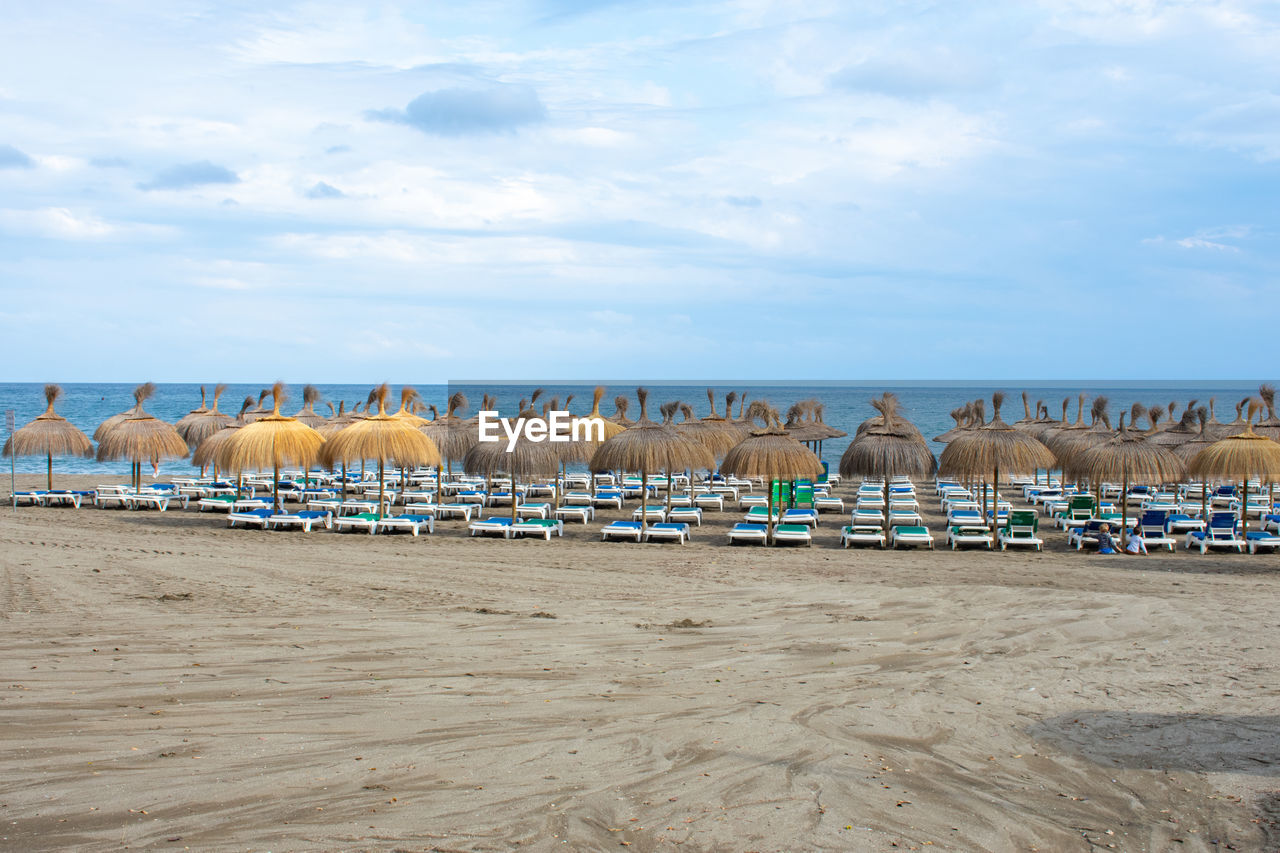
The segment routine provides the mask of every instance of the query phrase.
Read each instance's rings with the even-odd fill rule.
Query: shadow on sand
[[[1195,714],[1162,714],[1113,711],[1081,711],[1048,719],[1031,727],[1028,731],[1031,736],[1103,765],[1132,769],[1179,770],[1202,772],[1236,772],[1280,777],[1280,715],[1242,716]]]

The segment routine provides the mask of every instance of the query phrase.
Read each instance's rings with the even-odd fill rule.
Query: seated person
[[[1130,531],[1124,553],[1127,555],[1147,555],[1148,553],[1142,534],[1142,530],[1140,524],[1135,523],[1133,530]]]
[[[1116,553],[1114,541],[1110,533],[1110,525],[1104,522],[1101,526],[1097,537],[1098,541],[1098,553],[1110,555]]]

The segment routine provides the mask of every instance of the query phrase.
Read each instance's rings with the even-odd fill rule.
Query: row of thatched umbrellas
[[[726,396],[724,416],[716,413],[714,392],[708,390],[712,414],[695,420],[690,407],[675,401],[660,407],[662,423],[648,419],[648,391],[639,388],[640,419],[627,418],[627,397],[615,398],[616,414],[605,422],[604,441],[538,442],[519,439],[509,453],[504,443],[478,443],[474,420],[461,417],[468,400],[459,392],[450,397],[445,414],[425,420],[415,391],[404,388],[398,412],[387,413],[387,386],[371,391],[363,413],[340,406],[329,419],[314,411],[320,393],[307,385],[302,410],[291,417],[280,413],[285,391],[280,384],[245,402],[235,419],[217,409],[224,386],[216,387],[212,407],[202,404],[172,426],[146,412],[143,406],[155,391],[150,382],[135,389],[132,409],[107,419],[94,433],[99,461],[126,460],[132,463],[134,488],[140,487],[142,461],[181,458],[194,446],[193,464],[228,471],[271,469],[277,486],[280,467],[378,462],[380,485],[387,462],[404,467],[460,462],[469,473],[512,478],[512,518],[517,514],[514,493],[518,481],[553,477],[571,462],[587,463],[591,470],[639,471],[646,495],[649,474],[718,468],[726,475],[777,480],[814,479],[823,470],[816,454],[806,446],[845,434],[824,424],[821,403],[811,399],[791,406],[784,426],[778,413],[758,399],[731,418],[733,403],[746,401],[733,393]],[[1280,445],[1265,435],[1280,436],[1272,386],[1262,386],[1259,401],[1241,401],[1245,416],[1210,433],[1211,411],[1190,404],[1177,425],[1159,428],[1163,407],[1133,407],[1130,424],[1145,415],[1152,426],[1142,433],[1126,427],[1122,414],[1118,431],[1111,430],[1105,397],[1093,401],[1091,426],[1083,423],[1083,396],[1075,421],[1052,419],[1041,402],[1033,419],[1024,393],[1025,418],[1010,426],[999,417],[1004,395],[993,395],[993,418],[987,422],[982,400],[952,412],[958,426],[935,440],[947,442],[939,464],[919,430],[904,416],[894,394],[871,401],[878,414],[860,424],[839,465],[842,476],[884,478],[886,511],[893,476],[953,476],[998,485],[1000,475],[1028,475],[1054,468],[1095,484],[1119,480],[1126,494],[1130,481],[1174,482],[1189,474],[1200,477],[1280,479]],[[88,438],[53,410],[61,389],[46,385],[47,411],[12,435],[4,455],[46,455],[51,489],[53,455],[94,455]],[[540,389],[520,405],[519,417],[536,416]],[[589,417],[599,417],[604,388],[596,388]],[[1253,419],[1263,406],[1270,414],[1254,432]],[[553,399],[542,410],[560,408]],[[497,405],[486,395],[484,409]]]
[[[1092,405],[1093,424],[1083,424],[1083,395],[1076,422],[1067,422],[1065,400],[1062,420],[1050,419],[1042,404],[1037,405],[1037,418],[1032,418],[1025,393],[1023,397],[1026,418],[1010,426],[999,417],[1004,394],[992,395],[993,418],[986,422],[983,401],[976,401],[952,413],[958,427],[934,439],[947,443],[940,460],[935,460],[919,430],[900,416],[896,399],[890,393],[873,403],[881,415],[863,423],[841,460],[841,475],[885,477],[887,513],[889,478],[896,475],[957,477],[970,481],[981,479],[986,484],[993,486],[993,508],[998,506],[998,486],[1001,470],[1008,476],[1025,476],[1060,467],[1064,475],[1089,482],[1099,489],[1101,482],[1121,482],[1121,495],[1127,495],[1131,482],[1172,483],[1191,477],[1235,480],[1243,484],[1252,479],[1273,485],[1280,477],[1280,419],[1276,418],[1273,386],[1263,385],[1256,399],[1241,400],[1239,423],[1221,425],[1210,433],[1211,410],[1189,405],[1178,427],[1159,429],[1160,415],[1136,403],[1128,414],[1131,423],[1146,415],[1152,427],[1142,432],[1128,428],[1121,413],[1117,430],[1111,430],[1106,397],[1097,398]],[[1247,496],[1242,494],[1241,521],[1247,535]],[[1255,431],[1254,422],[1264,407],[1268,414]],[[991,512],[993,530],[998,512]],[[1129,534],[1125,524],[1121,540]],[[1198,421],[1198,433],[1191,427]]]

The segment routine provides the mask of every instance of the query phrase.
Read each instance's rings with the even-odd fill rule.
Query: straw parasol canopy
[[[1263,483],[1273,484],[1280,480],[1280,444],[1254,432],[1251,423],[1261,407],[1256,403],[1251,403],[1246,419],[1244,432],[1221,439],[1198,453],[1187,466],[1190,473],[1201,478],[1214,477],[1237,480],[1241,486],[1241,522],[1247,537],[1247,484],[1250,478],[1256,478]]]
[[[782,426],[776,410],[768,410],[768,424],[762,429],[753,431],[727,453],[721,464],[721,471],[729,475],[752,479],[760,478],[769,483],[768,500],[767,543],[773,545],[774,511],[772,481],[777,480],[789,481],[818,478],[822,473],[821,462],[812,451],[790,435]]]
[[[553,478],[557,475],[560,463],[557,445],[547,441],[529,441],[522,430],[509,452],[507,441],[485,442],[476,442],[465,454],[462,462],[465,472],[491,477],[499,473],[507,474],[511,479],[511,517],[513,524],[517,520],[518,512],[516,493],[518,481],[545,478]],[[523,410],[519,416],[537,415],[531,410]]]
[[[1262,384],[1259,390],[1259,395],[1267,412],[1267,417],[1261,419],[1254,428],[1254,432],[1280,442],[1280,418],[1276,416],[1275,401],[1276,390],[1274,385],[1268,384]]]
[[[1004,398],[1001,392],[992,395],[993,417],[988,424],[949,443],[942,453],[939,469],[942,476],[985,477],[985,472],[992,472],[993,501],[992,530],[997,526],[999,475],[1002,469],[1007,475],[1027,475],[1055,466],[1055,456],[1044,444],[1024,431],[1017,430],[1001,420],[1000,411]]]
[[[661,470],[669,473],[687,468],[696,469],[709,468],[716,464],[712,455],[703,445],[672,428],[651,421],[647,415],[648,389],[638,388],[636,393],[640,403],[640,418],[625,430],[602,443],[593,456],[590,467],[593,471],[606,470],[638,471],[642,478],[642,508],[647,507],[648,474]],[[642,529],[647,528],[647,511],[642,510]]]
[[[252,423],[261,418],[272,413],[273,410],[265,407],[265,400],[273,394],[273,389],[262,389],[259,394],[257,407],[245,414],[245,418],[248,423]]]
[[[956,423],[954,427],[937,436],[933,440],[940,443],[948,443],[956,437],[980,426],[979,408],[983,401],[972,401],[957,409],[951,411],[950,415]],[[984,412],[980,417],[985,418]]]
[[[322,398],[320,391],[313,385],[307,384],[303,390],[303,407],[294,415],[295,419],[311,427],[317,429],[329,422],[327,417],[315,412],[314,407]]]
[[[750,433],[740,425],[716,413],[714,389],[707,388],[707,395],[710,406],[710,414],[706,417],[696,420],[688,420],[676,426],[678,431],[702,444],[717,459],[721,459]]]
[[[467,453],[478,441],[478,431],[473,421],[462,418],[459,413],[466,410],[469,404],[466,396],[460,391],[452,394],[447,401],[446,414],[418,425],[419,430],[429,437],[437,447],[443,463],[461,462]],[[490,410],[486,404],[485,410]]]
[[[881,413],[867,419],[860,423],[855,432],[855,440],[873,427],[883,423],[885,416],[881,410],[877,409]],[[909,434],[924,439],[917,427],[909,421],[898,416],[895,420],[897,429],[904,430]],[[899,399],[893,392],[885,392],[880,398],[897,412],[901,408]]]
[[[154,390],[154,385],[148,383],[135,390],[136,405],[129,415],[108,429],[99,441],[97,456],[98,461],[129,460],[133,467],[133,486],[135,490],[140,489],[141,471],[141,462],[146,459],[154,465],[165,459],[180,458],[187,455],[189,448],[172,424],[152,416],[143,409],[143,404]]]
[[[1196,407],[1197,400],[1192,399],[1182,413],[1177,423],[1165,427],[1150,436],[1149,441],[1167,447],[1175,447],[1193,439],[1202,433],[1212,435],[1207,428],[1207,410],[1204,406]],[[1204,411],[1206,415],[1206,427],[1202,429],[1197,429],[1198,411]],[[1171,404],[1170,412],[1175,404]]]
[[[386,463],[390,461],[400,466],[425,465],[439,465],[440,459],[439,450],[430,438],[406,421],[386,412],[386,401],[390,390],[385,384],[374,390],[379,412],[352,423],[325,442],[320,455],[324,464],[331,466],[340,462],[344,465],[353,460],[376,460],[378,464],[379,492],[379,515],[383,512],[385,495],[384,470]]]
[[[109,417],[97,427],[93,436],[93,441],[100,442],[113,428],[140,409],[144,401],[155,395],[156,385],[150,381],[137,386],[132,393],[135,401],[134,406],[125,411]]]
[[[219,466],[225,470],[240,472],[251,469],[261,470],[270,467],[273,472],[273,493],[276,509],[281,506],[278,492],[279,470],[283,465],[297,465],[307,468],[317,460],[324,439],[316,430],[291,417],[281,414],[280,408],[284,401],[285,385],[277,381],[272,389],[273,408],[270,414],[254,418],[228,440],[216,458]],[[244,416],[247,422],[256,413],[247,411]]]
[[[234,421],[232,417],[218,410],[218,400],[228,387],[224,384],[219,384],[214,388],[213,404],[211,408],[205,408],[205,388],[201,387],[202,402],[201,407],[192,411],[175,423],[175,428],[190,448],[197,448],[209,436],[229,426]]]
[[[195,448],[192,454],[192,465],[202,469],[211,465],[217,470],[216,461],[221,449],[236,431],[245,425],[245,415],[255,403],[254,397],[246,397],[243,402],[238,416],[223,428],[203,439]]]
[[[627,415],[629,407],[629,400],[626,396],[620,395],[614,398],[615,413],[609,420],[616,424],[625,428],[630,426],[636,422],[632,420]]]
[[[937,468],[937,461],[925,440],[914,426],[902,416],[896,396],[887,393],[871,401],[871,405],[881,414],[846,449],[840,460],[839,471],[842,477],[879,477],[884,479],[884,524],[888,527],[890,482],[893,476],[932,477]]]
[[[52,490],[52,460],[54,456],[75,456],[93,459],[94,451],[88,436],[54,411],[55,402],[62,396],[61,386],[54,384],[47,384],[44,389],[47,410],[16,431],[8,438],[2,450],[5,457],[46,455],[47,464],[47,488]]]
[[[1125,414],[1121,413],[1117,432],[1109,439],[1083,451],[1071,461],[1070,468],[1093,483],[1119,480],[1121,484],[1121,517],[1126,518],[1128,489],[1131,482],[1163,483],[1181,481],[1185,475],[1185,466],[1182,460],[1167,448],[1149,442],[1142,433],[1125,429]],[[1129,526],[1125,522],[1122,526],[1121,545],[1127,544]]]

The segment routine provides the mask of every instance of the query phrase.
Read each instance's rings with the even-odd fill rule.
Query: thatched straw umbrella
[[[262,389],[259,394],[257,407],[245,414],[246,423],[252,423],[259,419],[273,413],[273,410],[265,406],[265,400],[273,394],[272,389]]]
[[[860,423],[855,432],[855,440],[873,427],[884,423],[884,412],[867,419]],[[898,416],[895,420],[896,429],[905,430],[907,434],[919,437],[923,442],[923,437],[917,427],[909,421]],[[891,392],[884,392],[881,399],[897,413],[901,409],[897,395]],[[978,415],[983,417],[984,413],[979,404]]]
[[[620,395],[614,398],[615,414],[608,420],[622,427],[626,428],[637,422],[630,419],[627,414],[629,407],[629,400],[626,396]]]
[[[154,396],[156,388],[155,384],[151,382],[146,382],[134,388],[133,395],[135,402],[134,406],[122,412],[107,418],[97,427],[92,437],[94,442],[99,442],[116,426],[139,410],[144,402]]]
[[[1202,450],[1213,444],[1217,440],[1207,432],[1207,408],[1201,405],[1193,413],[1200,425],[1200,433],[1194,438],[1171,447],[1172,451],[1186,466]],[[1202,499],[1201,518],[1207,520],[1208,504],[1208,497],[1207,484],[1202,483],[1201,493]]]
[[[600,411],[600,404],[606,391],[605,386],[596,386],[593,392],[592,408],[586,416],[587,419],[598,419],[602,425],[602,441],[594,441],[595,430],[590,429],[586,430],[581,441],[575,442],[578,448],[564,452],[566,462],[579,461],[588,467],[589,486],[593,499],[596,493],[595,471],[591,469],[590,463],[595,452],[603,442],[624,431],[626,427],[603,416]]]
[[[943,476],[985,476],[985,472],[991,471],[993,492],[991,525],[993,533],[997,527],[999,475],[1002,469],[1008,475],[1026,475],[1055,466],[1055,455],[1040,441],[1025,432],[1016,430],[1001,420],[1000,411],[1004,396],[1001,392],[992,395],[993,419],[983,427],[956,439],[947,445],[940,460],[939,470]]]
[[[625,430],[605,441],[594,454],[591,461],[591,470],[639,471],[642,479],[642,529],[647,529],[648,474],[662,470],[667,473],[688,468],[700,469],[715,465],[711,454],[702,444],[679,433],[674,429],[651,421],[647,415],[648,389],[640,388],[636,391],[640,404],[640,418]]]
[[[1037,417],[1033,417],[1030,406],[1029,397],[1028,392],[1024,390],[1021,394],[1021,398],[1024,406],[1024,417],[1010,425],[1016,429],[1026,430],[1033,426],[1037,421]]]
[[[47,489],[52,490],[52,460],[54,456],[75,456],[93,459],[94,451],[88,436],[54,411],[54,404],[63,394],[61,387],[55,384],[47,384],[44,389],[47,406],[44,412],[22,427],[14,431],[3,447],[4,457],[45,455],[47,462]]]
[[[1268,416],[1261,418],[1254,428],[1254,432],[1280,442],[1280,419],[1276,415],[1275,399],[1276,391],[1275,386],[1268,383],[1260,385],[1259,396]]]
[[[821,443],[827,439],[847,436],[845,432],[831,427],[824,422],[824,406],[819,400],[811,398],[797,402],[788,409],[786,422],[783,427],[793,438],[811,447],[817,456],[821,457]]]
[[[437,500],[441,499],[445,470],[452,474],[452,465],[455,461],[461,463],[469,450],[478,443],[478,429],[474,422],[461,417],[459,413],[467,409],[469,401],[462,391],[452,393],[448,399],[445,414],[418,426],[419,430],[431,439],[438,449],[441,459],[437,464]],[[489,412],[497,405],[486,394],[480,410]]]
[[[318,459],[324,439],[316,430],[293,418],[279,413],[284,400],[284,384],[278,382],[272,387],[273,408],[270,414],[258,417],[239,429],[228,439],[217,457],[220,468],[240,473],[249,469],[261,470],[270,467],[273,472],[273,496],[275,509],[280,510],[281,501],[278,491],[280,466],[297,465],[307,468]],[[246,422],[255,413],[245,412]]]
[[[1188,404],[1177,422],[1162,429],[1158,432],[1150,436],[1149,440],[1156,444],[1167,447],[1175,447],[1196,438],[1201,432],[1212,435],[1206,428],[1202,430],[1197,428],[1198,411],[1202,410],[1206,412],[1206,425],[1207,423],[1207,410],[1204,406],[1196,407],[1197,400],[1193,399]]]
[[[1180,481],[1185,475],[1185,467],[1181,459],[1167,448],[1148,442],[1143,434],[1125,429],[1125,415],[1121,412],[1117,433],[1106,441],[1088,448],[1071,461],[1070,467],[1084,476],[1092,483],[1121,480],[1120,506],[1122,519],[1127,519],[1127,496],[1129,484],[1135,481],[1162,483]],[[1121,546],[1127,545],[1128,523],[1122,523]]]
[[[189,452],[187,445],[172,425],[149,414],[143,408],[143,404],[153,391],[155,386],[148,383],[135,390],[136,405],[129,415],[105,431],[99,442],[97,457],[98,461],[128,460],[132,463],[134,491],[140,490],[141,472],[141,462],[146,459],[155,464],[164,459],[181,458]]]
[[[977,427],[974,405],[971,401],[960,408],[951,411],[950,415],[955,421],[955,426],[943,433],[934,437],[933,441],[945,444],[967,431]]]
[[[881,414],[846,449],[840,461],[839,471],[842,477],[881,477],[884,481],[884,513],[886,531],[889,525],[890,483],[893,476],[931,477],[937,469],[937,461],[919,431],[900,414],[897,397],[887,393],[870,403]]]
[[[462,461],[463,467],[467,473],[485,476],[489,480],[496,474],[505,473],[511,478],[511,522],[516,523],[518,516],[517,486],[520,479],[531,480],[556,476],[560,462],[557,446],[549,441],[529,441],[522,430],[509,451],[507,441],[481,442],[477,441],[465,454]],[[537,417],[537,412],[531,409],[522,409],[517,417]]]
[[[355,459],[377,461],[379,486],[378,505],[379,518],[383,514],[385,501],[385,483],[383,475],[386,463],[391,461],[401,466],[414,465],[439,465],[440,459],[439,450],[430,438],[409,423],[386,412],[386,399],[390,391],[385,384],[376,389],[375,397],[378,405],[378,413],[352,423],[325,442],[320,455],[326,465],[331,466],[337,462],[344,464]]]
[[[201,407],[190,412],[174,424],[175,429],[190,447],[196,448],[210,435],[226,427],[233,421],[233,417],[217,410],[219,399],[228,387],[224,384],[217,384],[214,390],[212,407],[205,407],[205,389],[201,387],[202,402]]]
[[[792,481],[802,479],[815,479],[822,474],[821,463],[813,452],[788,434],[782,427],[776,411],[769,409],[769,423],[762,429],[753,431],[726,454],[720,468],[726,474],[746,478],[763,478],[768,484],[768,513],[766,541],[769,546],[773,544],[774,520],[773,481]]]
[[[192,454],[192,464],[202,470],[210,465],[214,467],[215,479],[217,475],[217,459],[227,441],[234,435],[234,431],[241,428],[246,424],[245,415],[255,403],[254,397],[246,397],[236,418],[229,423],[223,428],[205,437],[195,448]]]
[[[306,384],[303,390],[303,407],[294,415],[295,419],[313,428],[317,429],[329,421],[326,417],[315,412],[314,407],[316,403],[321,401],[322,396],[320,392],[314,385]]]
[[[697,420],[687,420],[676,427],[679,432],[696,440],[707,448],[715,459],[722,459],[726,453],[744,439],[750,433],[738,424],[725,417],[718,415],[716,411],[714,390],[708,387],[707,394],[710,406],[710,415]]]
[[[1198,453],[1187,466],[1193,476],[1205,477],[1238,478],[1241,488],[1241,516],[1242,530],[1247,538],[1248,480],[1254,476],[1264,483],[1273,484],[1280,479],[1280,443],[1256,434],[1250,425],[1261,406],[1253,402],[1249,408],[1244,432],[1221,439]]]
[[[234,418],[218,410],[219,399],[228,387],[224,384],[219,384],[214,388],[213,404],[211,408],[204,407],[204,389],[202,385],[202,405],[200,409],[193,410],[173,425],[190,448],[199,449],[206,439],[215,433],[233,424]],[[218,476],[215,465],[214,477]],[[203,465],[200,472],[203,476]]]

